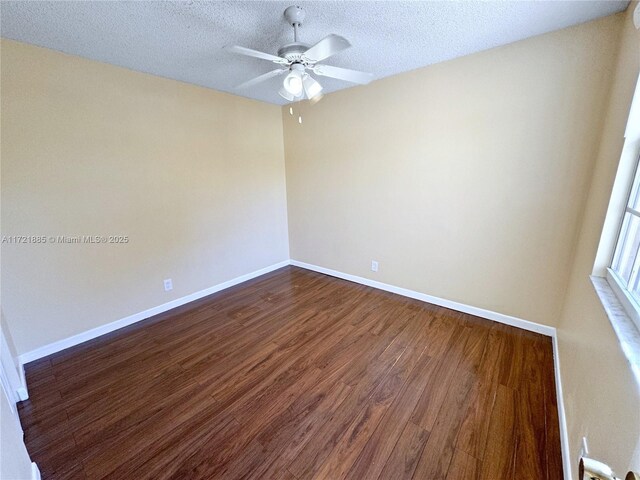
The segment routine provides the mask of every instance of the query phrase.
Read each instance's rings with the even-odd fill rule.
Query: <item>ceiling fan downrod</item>
[[[301,7],[297,6],[290,6],[284,10],[284,15],[287,20],[289,24],[291,24],[294,30],[294,43],[298,43],[298,29],[302,24],[305,17],[305,12]]]

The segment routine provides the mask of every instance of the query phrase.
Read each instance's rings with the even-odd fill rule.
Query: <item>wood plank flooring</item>
[[[322,479],[550,479],[562,479],[561,462],[551,340],[542,336],[295,267],[286,268],[25,366],[31,398],[19,406],[27,447],[46,479]]]

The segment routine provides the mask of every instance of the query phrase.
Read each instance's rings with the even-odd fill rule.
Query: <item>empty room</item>
[[[640,480],[640,3],[626,0],[371,1],[0,1],[0,420],[0,480],[74,479],[440,480]]]

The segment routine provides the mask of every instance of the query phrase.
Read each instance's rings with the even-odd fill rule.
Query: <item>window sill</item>
[[[636,374],[640,374],[640,332],[633,321],[626,312],[620,301],[609,284],[605,277],[590,276],[591,280],[603,306],[624,353]]]

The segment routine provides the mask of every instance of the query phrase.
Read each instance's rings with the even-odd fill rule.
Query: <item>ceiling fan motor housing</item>
[[[303,53],[308,50],[310,46],[303,43],[298,42],[285,45],[278,50],[278,56],[284,58],[291,63],[307,63],[306,59],[303,57]]]

